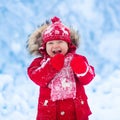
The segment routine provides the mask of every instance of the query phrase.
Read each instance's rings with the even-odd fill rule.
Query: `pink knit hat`
[[[70,35],[70,31],[66,26],[62,24],[59,18],[55,16],[56,17],[54,17],[51,19],[52,23],[42,34],[42,38],[44,43],[45,43],[52,40],[63,40],[69,43],[71,43]]]

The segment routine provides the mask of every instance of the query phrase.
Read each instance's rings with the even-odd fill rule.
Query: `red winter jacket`
[[[34,60],[28,68],[28,74],[31,80],[40,86],[40,90],[38,104],[38,111],[36,120],[88,120],[88,117],[91,113],[90,109],[87,102],[87,97],[83,86],[89,83],[94,77],[95,76],[94,69],[93,67],[89,65],[89,68],[85,75],[81,76],[75,74],[76,86],[76,97],[75,99],[69,98],[71,99],[59,100],[53,102],[50,97],[51,90],[48,86],[49,83],[55,76],[59,71],[53,68],[50,62],[40,57]],[[85,57],[83,57],[84,61],[88,63]],[[80,55],[74,54],[74,56],[78,56]]]

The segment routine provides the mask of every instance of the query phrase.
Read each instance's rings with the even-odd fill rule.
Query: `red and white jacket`
[[[74,76],[75,84],[76,84],[75,89],[75,94],[74,98],[68,98],[60,100],[58,98],[59,96],[55,98],[56,97],[52,97],[55,99],[51,99],[51,94],[52,90],[50,86],[52,81],[60,71],[57,70],[51,65],[50,60],[52,58],[45,58],[47,59],[40,57],[33,60],[33,61],[28,68],[28,74],[31,80],[39,86],[40,86],[40,90],[38,102],[38,111],[36,120],[68,120],[68,118],[74,118],[77,120],[88,120],[88,117],[91,113],[90,109],[87,102],[87,97],[84,89],[84,85],[86,85],[90,83],[93,79],[95,75],[94,70],[94,68],[90,65],[88,63],[87,59],[83,56],[82,56],[86,65],[87,65],[86,70],[85,72],[81,74],[77,74],[73,72]],[[67,114],[68,112],[67,113],[68,106],[70,107],[71,105],[75,111],[75,118],[72,113]],[[74,56],[72,57],[80,56],[82,55],[75,54],[71,54]],[[58,115],[59,111],[62,117],[59,117]],[[73,104],[71,102],[72,100],[74,104],[74,108],[72,105],[69,104]],[[64,103],[64,104],[61,103],[65,102]],[[72,119],[71,119],[69,120],[74,120]],[[58,108],[60,109],[57,109]]]

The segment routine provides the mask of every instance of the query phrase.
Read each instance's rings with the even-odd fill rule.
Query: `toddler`
[[[73,28],[69,27],[69,28],[64,25],[58,17],[53,17],[50,22],[47,21],[43,24],[36,30],[30,35],[27,45],[28,49],[31,54],[39,55],[39,57],[35,58],[28,68],[28,75],[33,82],[40,86],[40,90],[38,102],[38,110],[36,120],[88,120],[88,118],[91,113],[91,111],[88,105],[87,98],[85,91],[84,86],[85,85],[89,84],[93,79],[95,75],[94,70],[94,68],[90,65],[85,57],[81,55],[75,54],[77,46],[78,48],[79,38],[79,34]]]

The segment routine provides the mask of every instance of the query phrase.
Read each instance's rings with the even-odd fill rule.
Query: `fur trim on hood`
[[[40,48],[41,48],[43,44],[41,43],[43,43],[42,40],[42,32],[51,24],[49,23],[51,22],[47,21],[44,23],[39,27],[32,33],[29,35],[27,42],[26,48],[27,48],[29,53],[33,55],[38,55],[43,56],[43,53],[40,52]],[[71,27],[69,27],[71,40],[73,45],[77,47],[79,46],[79,41],[80,37],[78,31],[76,31]]]

